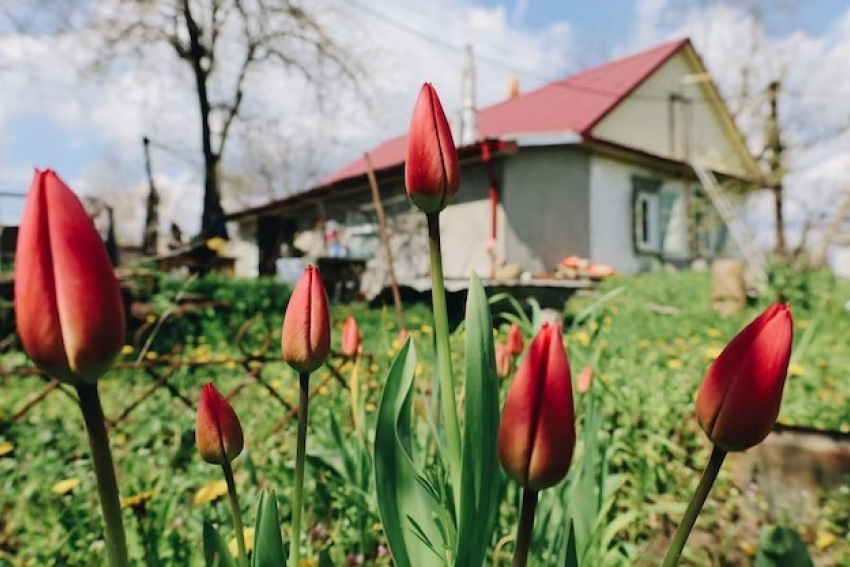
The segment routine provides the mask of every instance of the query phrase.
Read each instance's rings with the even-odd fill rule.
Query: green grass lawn
[[[769,302],[765,300],[734,317],[721,318],[709,306],[709,275],[697,273],[658,274],[609,281],[595,293],[571,298],[565,313],[566,339],[574,375],[587,363],[595,369],[594,398],[602,413],[597,440],[606,455],[610,483],[602,498],[599,565],[657,565],[665,543],[704,463],[708,446],[693,416],[693,396],[708,365],[730,339]],[[102,533],[82,419],[72,399],[57,390],[16,424],[2,421],[44,384],[38,378],[5,379],[0,388],[0,565],[103,565]],[[162,387],[111,434],[122,496],[140,496],[124,515],[133,557],[141,565],[175,566],[202,565],[200,546],[201,522],[207,517],[228,525],[230,517],[218,491],[219,470],[200,461],[194,446],[194,413]],[[382,532],[369,479],[354,480],[345,465],[352,452],[349,394],[336,379],[329,379],[311,404],[306,525],[312,527],[306,543],[313,552],[328,548],[338,567],[364,547],[368,565],[388,564],[375,559]],[[795,323],[795,347],[780,422],[850,432],[850,348],[850,313],[844,312],[850,285],[817,273],[789,292]],[[683,565],[747,565],[755,546],[758,526],[783,520],[800,530],[812,551],[830,565],[850,565],[847,518],[850,512],[846,490],[823,495],[822,521],[796,526],[794,511],[769,509],[761,496],[749,494],[732,484],[731,466],[726,468],[698,524],[701,528]],[[246,452],[234,463],[243,504],[252,519],[261,486],[276,487],[284,520],[289,516],[295,440],[294,418],[273,434],[273,426],[287,416],[287,410],[263,388],[253,385],[243,389],[233,403],[246,433]],[[390,358],[399,347],[392,309],[370,309],[362,305],[337,305],[333,313],[337,346],[342,321],[350,314],[357,318],[370,360],[361,361],[360,376],[369,421],[373,419]],[[211,312],[190,332],[182,357],[209,360],[238,355],[233,342],[238,320]],[[234,364],[178,370],[169,382],[195,400],[203,383],[211,380],[224,392],[244,378],[244,369]],[[107,414],[114,417],[152,381],[139,370],[110,373],[100,384]],[[431,389],[433,330],[427,305],[412,305],[405,311],[420,358],[420,391]],[[282,399],[295,404],[297,377],[284,364],[269,364],[263,375]],[[564,505],[556,489],[544,494],[538,529],[543,542],[559,537],[549,519]],[[494,543],[512,533],[516,512],[516,491],[508,486]],[[272,352],[279,351],[281,308],[273,302],[265,314],[273,330]],[[170,335],[165,333],[153,341],[148,359],[168,355]],[[0,368],[26,363],[22,353],[0,354]],[[324,382],[326,370],[313,376],[313,384]],[[259,325],[248,338],[261,343]],[[546,565],[545,549],[537,550],[540,565]],[[456,335],[458,362],[462,356],[461,337]],[[340,371],[348,378],[352,366],[349,362]],[[128,351],[121,359],[130,361],[138,353]],[[509,565],[509,559],[496,558],[496,565]]]

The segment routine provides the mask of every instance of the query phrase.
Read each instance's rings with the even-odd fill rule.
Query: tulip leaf
[[[206,567],[237,567],[226,544],[221,536],[211,522],[205,520],[203,524],[203,549]]]
[[[327,551],[323,551],[319,557],[318,567],[335,567],[334,564]],[[280,564],[283,565],[283,563]]]
[[[753,565],[757,567],[813,567],[813,562],[804,543],[793,529],[783,526],[769,526],[762,529],[759,539],[759,549]]]
[[[251,561],[251,567],[278,567],[285,564],[286,560],[282,538],[278,513],[276,496],[274,490],[264,490],[261,495],[257,510],[255,525],[255,538]]]
[[[472,274],[467,300],[465,327],[466,333],[466,366],[464,422],[462,440],[462,451],[461,496],[455,565],[459,567],[479,567],[483,563],[497,517],[501,479],[497,451],[497,441],[499,422],[498,382],[496,378],[492,320],[486,293],[477,275]]]
[[[424,486],[413,460],[411,411],[414,379],[417,356],[409,339],[395,358],[387,376],[378,412],[375,435],[375,448],[374,461],[378,508],[387,542],[396,567],[419,567],[423,565],[438,564],[432,554],[442,546],[440,533],[434,521],[441,514],[436,499]]]
[[[568,537],[565,555],[565,567],[579,567],[578,556],[576,545],[575,530],[572,521],[568,521]]]

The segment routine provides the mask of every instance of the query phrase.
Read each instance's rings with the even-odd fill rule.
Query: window
[[[662,180],[634,176],[632,180],[633,198],[633,215],[634,247],[637,253],[656,255],[666,260],[688,260],[687,229],[687,222],[682,190],[672,185],[662,189]]]
[[[662,241],[660,212],[660,181],[635,176],[632,180],[633,194],[633,224],[635,249],[639,252],[660,253]]]

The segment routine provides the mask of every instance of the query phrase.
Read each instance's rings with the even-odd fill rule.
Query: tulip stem
[[[238,553],[239,564],[243,567],[249,566],[247,557],[241,511],[239,504],[232,468],[228,459],[225,457],[222,463],[222,467],[228,490],[229,503],[231,508],[232,513]]]
[[[304,480],[304,471],[306,455],[306,445],[309,398],[309,372],[301,372],[299,376],[300,391],[299,398],[296,456],[295,469],[295,484],[293,493],[292,512],[292,531],[290,547],[290,567],[299,567],[300,561],[300,542],[302,507],[302,496]]]
[[[512,567],[524,567],[526,566],[531,543],[536,508],[538,496],[538,492],[528,488],[524,488],[523,492],[520,517],[512,565]]]
[[[697,518],[718,475],[727,453],[715,445],[712,450],[710,457],[696,490],[672,539],[665,558],[662,567],[673,567],[677,565],[680,556]]]
[[[427,213],[432,286],[432,300],[436,345],[436,353],[440,384],[440,398],[448,448],[450,477],[452,481],[455,507],[455,517],[460,518],[461,458],[461,440],[457,410],[450,352],[450,338],[442,261],[439,217],[439,213]]]
[[[90,444],[99,497],[104,524],[105,541],[110,567],[126,567],[128,563],[126,540],[119,494],[102,407],[96,384],[81,383],[76,386],[80,404],[85,422]]]

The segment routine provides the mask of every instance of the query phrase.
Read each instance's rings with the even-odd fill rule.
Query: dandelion
[[[213,502],[221,498],[228,493],[227,485],[225,480],[216,480],[205,485],[196,492],[193,499],[193,505],[200,506]]]
[[[59,495],[65,495],[71,492],[77,488],[81,483],[81,479],[77,478],[69,478],[60,481],[54,484],[51,489],[52,492]]]

